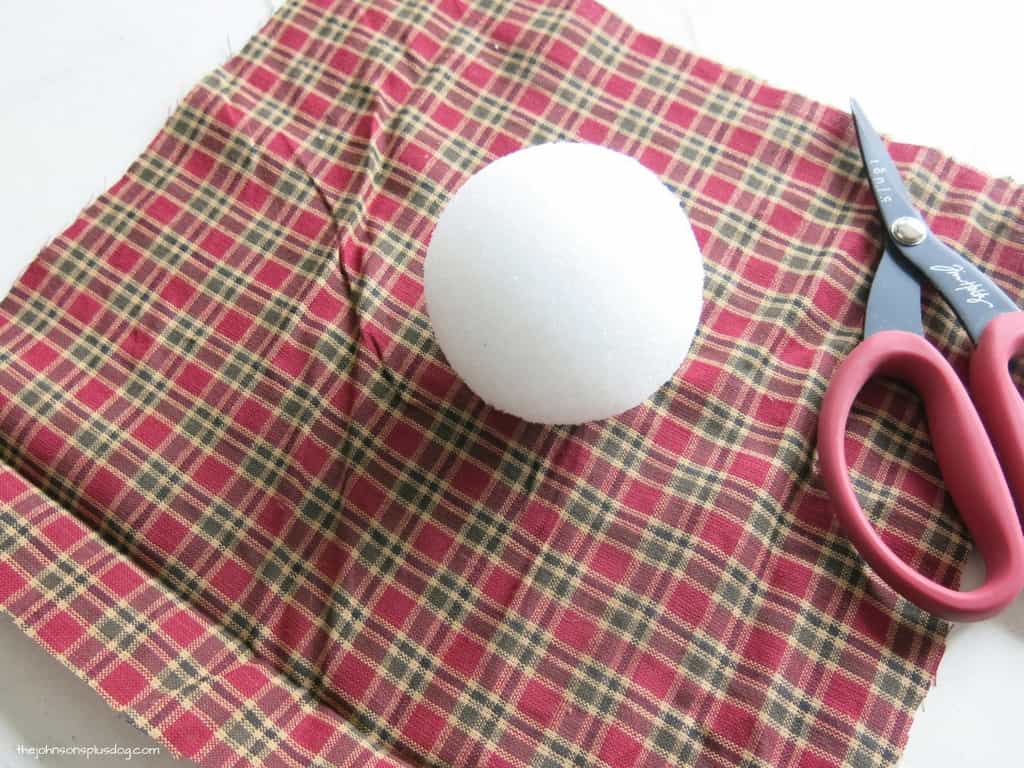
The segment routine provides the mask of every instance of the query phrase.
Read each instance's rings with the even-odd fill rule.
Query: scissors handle
[[[1012,358],[1024,351],[1024,311],[1001,314],[990,321],[983,332],[971,361],[969,381],[975,404],[987,428],[1001,461],[1020,514],[1024,514],[1024,402],[1010,374],[1009,365]]]
[[[1024,586],[1024,538],[1001,467],[978,413],[958,376],[942,355],[922,336],[905,331],[888,330],[868,336],[839,366],[825,395],[820,416],[818,445],[823,477],[836,514],[851,541],[871,567],[897,592],[923,609],[951,621],[973,621],[993,616],[1011,602]],[[886,544],[860,506],[849,478],[845,448],[846,425],[854,400],[866,382],[874,376],[889,376],[912,386],[924,403],[935,453],[951,496],[986,565],[986,580],[980,587],[963,593],[934,582],[907,564]],[[1024,333],[1024,320],[1014,334],[1019,344]]]

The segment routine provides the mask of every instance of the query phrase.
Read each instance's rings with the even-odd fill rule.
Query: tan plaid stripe
[[[287,4],[237,57],[201,81],[127,174],[43,251],[0,307],[0,606],[115,706],[175,750],[209,766],[447,765],[460,766],[892,766],[941,655],[946,626],[885,594],[835,527],[817,474],[813,447],[818,405],[834,366],[860,338],[866,291],[877,256],[877,224],[846,115],[641,35],[594,3],[306,1]],[[706,313],[690,360],[647,404],[616,419],[569,429],[526,424],[490,410],[456,379],[435,345],[421,299],[421,261],[432,226],[452,190],[491,159],[525,145],[562,138],[598,142],[638,157],[678,193],[694,224],[707,262]],[[921,413],[899,388],[881,383],[866,390],[850,423],[848,445],[855,485],[886,536],[922,570],[953,584],[968,550],[961,526],[945,500]],[[1012,295],[1022,297],[1022,189],[962,167],[931,149],[892,147],[935,230],[963,244]],[[961,366],[968,346],[950,310],[928,298],[924,314],[932,338]]]

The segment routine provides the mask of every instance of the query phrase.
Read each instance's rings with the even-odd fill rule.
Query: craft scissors
[[[884,225],[883,251],[867,300],[864,339],[834,372],[823,401],[819,422],[818,449],[823,478],[835,512],[850,540],[874,571],[898,593],[925,610],[952,621],[980,620],[996,613],[1008,605],[1024,587],[1024,537],[1016,510],[1024,510],[1024,403],[1009,373],[1009,361],[1024,349],[1024,314],[988,276],[934,235],[912,203],[893,160],[857,102],[850,103],[863,162]],[[986,565],[986,579],[978,589],[962,592],[938,584],[907,564],[886,544],[860,506],[849,477],[844,444],[846,425],[854,400],[866,382],[877,375],[898,379],[913,388],[923,401],[935,454],[948,490]],[[921,310],[921,284],[927,279],[953,308],[976,346],[969,364],[969,392],[946,359],[924,337]]]

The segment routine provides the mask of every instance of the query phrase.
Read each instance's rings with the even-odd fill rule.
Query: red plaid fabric
[[[307,0],[289,3],[233,58],[190,93],[129,172],[40,253],[0,308],[0,605],[116,708],[178,752],[208,766],[783,766],[894,765],[941,654],[945,627],[876,586],[832,520],[814,462],[816,410],[832,370],[860,338],[865,294],[879,252],[877,221],[847,116],[642,35],[592,1]],[[436,347],[422,303],[422,257],[433,225],[450,193],[487,162],[518,147],[561,138],[601,143],[639,158],[678,193],[696,228],[707,261],[706,312],[689,361],[649,402],[615,419],[568,429],[527,424],[491,410],[457,380]],[[953,583],[968,548],[944,496],[919,409],[904,393],[880,383],[866,391],[848,429],[853,480],[889,541],[922,570]],[[1022,191],[920,147],[892,147],[935,231],[962,243],[1013,296],[1022,297]],[[967,343],[949,310],[938,303],[925,304],[931,336],[960,364]]]

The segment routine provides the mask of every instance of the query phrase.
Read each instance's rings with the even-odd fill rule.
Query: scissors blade
[[[1019,311],[1017,307],[995,283],[970,261],[936,238],[913,204],[896,167],[884,144],[857,102],[851,98],[851,109],[861,152],[871,187],[883,220],[889,247],[897,251],[918,269],[936,288],[956,312],[973,341],[977,343],[989,322],[1000,314]],[[909,220],[919,237],[912,243],[899,238],[900,226]]]
[[[870,289],[865,316],[865,338],[880,331],[900,330],[924,336],[921,311],[921,274],[894,249],[888,237],[884,237],[885,246]]]
[[[917,220],[921,219],[903,183],[897,167],[888,152],[880,136],[873,127],[856,100],[851,99],[851,110],[860,149],[871,187],[887,231],[891,231],[893,222],[902,217],[911,217]]]

